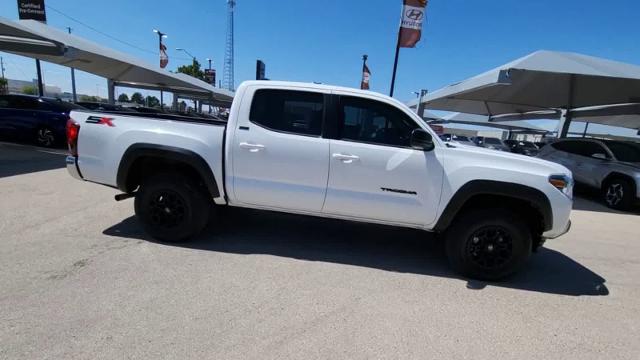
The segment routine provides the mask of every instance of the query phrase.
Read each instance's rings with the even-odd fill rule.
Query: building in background
[[[36,78],[30,81],[11,79],[7,79],[8,83],[8,92],[15,94],[20,94],[24,93],[24,88],[35,88],[37,94],[37,88],[38,86]],[[45,84],[44,88],[45,96],[50,97],[61,97],[62,91],[60,87],[52,85],[47,85]]]

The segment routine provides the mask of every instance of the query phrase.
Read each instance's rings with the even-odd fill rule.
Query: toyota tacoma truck
[[[161,114],[73,111],[66,130],[71,154],[65,162],[72,177],[120,189],[116,200],[134,197],[135,213],[148,235],[161,241],[184,241],[200,233],[221,206],[233,206],[422,229],[442,235],[451,267],[463,275],[487,280],[499,279],[514,273],[546,239],[558,237],[569,230],[573,182],[571,172],[561,165],[539,159],[485,149],[446,144],[407,106],[389,97],[372,92],[324,85],[286,82],[250,81],[242,84],[236,92],[227,122]]]

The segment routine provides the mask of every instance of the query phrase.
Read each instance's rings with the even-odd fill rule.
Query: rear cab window
[[[250,121],[265,128],[276,131],[311,136],[321,136],[322,128],[324,113],[324,97],[323,93],[273,89],[259,89],[254,94],[250,112]]]

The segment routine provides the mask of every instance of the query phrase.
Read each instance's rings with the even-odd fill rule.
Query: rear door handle
[[[240,148],[247,149],[249,149],[250,152],[258,152],[265,148],[265,146],[261,144],[256,144],[244,142],[242,142],[239,144]]]
[[[355,161],[360,159],[359,156],[347,154],[335,153],[331,155],[333,158],[341,161],[344,163],[352,163]]]

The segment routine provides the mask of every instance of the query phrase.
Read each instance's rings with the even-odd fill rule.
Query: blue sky
[[[461,80],[540,49],[571,51],[633,63],[640,64],[637,17],[640,12],[640,2],[636,0],[545,0],[527,1],[505,0],[430,0],[422,40],[415,49],[401,49],[395,97],[403,101],[412,98],[412,93],[423,87],[432,91],[448,84]],[[261,59],[267,63],[267,75],[270,79],[312,81],[355,87],[359,86],[362,54],[368,53],[372,90],[388,94],[402,0],[325,0],[321,1],[261,0],[238,0],[236,11],[236,85],[255,76],[255,59]],[[185,54],[174,51],[176,47],[186,48],[203,63],[206,57],[213,58],[220,78],[225,42],[226,0],[141,1],[121,0],[95,1],[65,0],[46,0],[47,5],[138,47],[130,47],[95,32],[50,9],[47,10],[48,24],[58,28],[72,27],[77,35],[157,63],[157,37],[151,30],[156,27],[169,35],[166,43],[170,51],[170,70],[189,62]],[[7,77],[27,80],[36,76],[32,60],[1,53],[6,60]],[[106,96],[106,81],[87,74],[79,74],[78,79],[79,92]],[[70,82],[67,69],[47,64],[44,69],[46,82],[70,91]],[[18,19],[16,0],[0,1],[0,15],[12,19]]]

